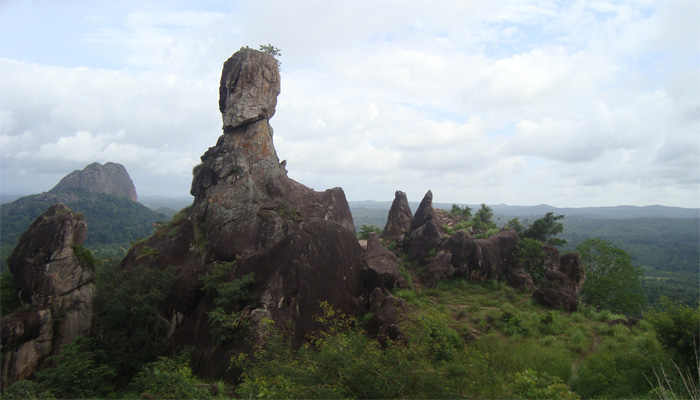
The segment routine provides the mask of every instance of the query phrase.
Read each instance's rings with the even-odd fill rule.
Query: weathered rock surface
[[[411,210],[405,193],[401,191],[397,190],[388,215],[387,222],[380,236],[380,237],[385,243],[400,242],[410,233],[411,227],[411,223],[413,219],[413,214]]]
[[[172,311],[165,318],[171,321],[170,333],[175,345],[194,345],[195,370],[204,376],[220,377],[226,374],[232,351],[251,351],[254,345],[264,343],[270,324],[288,335],[293,345],[299,346],[308,334],[319,328],[314,318],[320,314],[322,301],[347,314],[358,315],[367,309],[372,286],[364,279],[368,268],[363,259],[363,250],[357,240],[351,213],[342,188],[317,192],[289,178],[284,163],[280,163],[275,150],[269,119],[275,112],[276,97],[279,92],[279,74],[276,59],[266,54],[244,47],[224,64],[220,89],[220,106],[223,122],[223,136],[201,157],[202,163],[194,169],[191,193],[195,198],[191,207],[144,242],[133,247],[122,263],[124,269],[139,264],[157,268],[175,267],[176,273],[171,294],[163,307]],[[240,315],[249,327],[245,338],[219,344],[212,336],[207,315],[212,308],[213,297],[202,291],[201,277],[216,263],[225,263],[237,260],[230,279],[237,279],[252,273],[255,280],[249,289],[253,297],[241,305]],[[382,271],[379,285],[390,284],[389,271]],[[375,260],[385,256],[374,249]],[[390,266],[375,262],[377,270]],[[157,251],[143,252],[146,247]]]
[[[404,242],[404,246],[408,253],[410,258],[415,261],[423,262],[429,258],[431,251],[436,250],[438,245],[445,235],[435,215],[435,210],[432,205],[433,197],[432,192],[429,190],[422,200],[412,220],[410,234]]]
[[[103,165],[96,162],[87,166],[82,170],[76,170],[64,177],[49,193],[57,193],[69,191],[80,191],[93,194],[100,193],[117,195],[128,198],[133,201],[137,201],[137,194],[133,182],[124,166],[117,163],[108,162]]]
[[[586,279],[585,271],[583,265],[580,254],[577,252],[570,252],[560,257],[560,271],[566,275],[569,279],[576,296],[580,295],[582,287]]]
[[[407,283],[399,272],[399,261],[395,254],[383,247],[376,232],[372,232],[367,241],[367,247],[364,258],[367,269],[365,273],[365,279],[369,287],[383,287],[390,290],[397,286],[407,288]],[[376,279],[376,284],[370,283]]]
[[[564,310],[569,312],[576,311],[578,307],[578,300],[572,284],[568,277],[560,271],[549,270],[545,272],[545,277],[539,288],[533,293],[533,299],[543,305],[551,308]]]
[[[269,54],[248,49],[242,49],[224,63],[220,85],[220,94],[219,107],[223,117],[223,128],[225,132],[236,127],[248,124],[258,120],[270,119],[274,115],[278,95],[280,91],[280,77],[279,70],[274,57]]]
[[[2,319],[2,382],[3,388],[15,381],[29,377],[37,371],[47,357],[58,352],[60,346],[70,342],[79,336],[86,336],[90,333],[92,318],[92,301],[95,291],[93,266],[81,265],[73,250],[74,246],[81,244],[85,237],[87,229],[84,219],[74,214],[63,203],[51,207],[35,221],[23,235],[8,260],[21,301],[25,308]]]

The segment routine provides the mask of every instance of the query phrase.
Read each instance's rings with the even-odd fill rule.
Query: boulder
[[[368,281],[373,278],[376,279],[376,287],[382,287],[390,290],[397,286],[407,288],[407,283],[399,272],[399,261],[395,254],[383,247],[376,232],[372,232],[367,241],[367,246],[364,259],[366,265],[365,280]],[[372,285],[367,289],[373,289]]]
[[[395,198],[390,208],[386,224],[380,236],[381,239],[386,243],[401,242],[410,233],[413,214],[411,210],[405,193],[398,190],[395,193]]]
[[[19,297],[24,309],[2,318],[2,386],[6,387],[15,381],[30,377],[43,366],[44,360],[60,350],[60,346],[73,341],[76,337],[89,335],[92,321],[92,302],[95,291],[93,265],[84,265],[74,252],[74,247],[80,245],[84,239],[87,231],[85,220],[61,203],[52,206],[38,218],[22,236],[8,259],[8,265],[13,274]]]
[[[578,307],[578,298],[568,277],[560,271],[550,270],[546,270],[545,277],[540,286],[532,295],[533,299],[545,306],[550,308],[563,310],[571,312],[576,311]]]

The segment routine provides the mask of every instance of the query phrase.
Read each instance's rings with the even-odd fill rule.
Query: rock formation
[[[435,211],[432,205],[433,196],[431,191],[429,190],[424,197],[419,206],[411,222],[409,235],[406,239],[404,245],[411,259],[420,262],[426,260],[429,256],[431,251],[435,250],[444,236],[442,228],[435,214]]]
[[[402,287],[407,287],[407,283],[398,271],[399,265],[398,258],[390,251],[383,247],[376,232],[372,232],[367,241],[367,249],[365,253],[364,258],[367,268],[365,275],[365,279],[368,283],[377,280],[372,286],[383,287],[390,290],[397,286]]]
[[[128,198],[132,201],[137,201],[137,196],[133,182],[128,173],[123,165],[116,163],[108,162],[103,165],[96,162],[87,166],[82,170],[76,170],[64,177],[49,193],[72,192],[77,191],[89,193],[93,194],[97,193],[112,194]]]
[[[6,387],[15,381],[30,377],[40,368],[47,357],[58,352],[60,346],[70,342],[78,336],[86,336],[90,333],[92,317],[92,301],[95,290],[94,281],[94,266],[88,265],[76,256],[74,248],[82,243],[88,230],[83,218],[75,214],[63,204],[53,205],[37,219],[23,235],[8,261],[21,302],[26,307],[2,319],[2,386]]]
[[[397,190],[388,215],[387,222],[380,236],[381,239],[386,243],[396,242],[401,243],[411,229],[411,223],[413,219],[413,215],[408,202],[406,194],[404,192]]]
[[[300,345],[307,335],[320,327],[313,318],[321,313],[320,303],[324,301],[345,313],[357,315],[367,309],[370,293],[384,281],[369,282],[364,279],[370,268],[363,262],[363,251],[357,240],[351,213],[342,188],[317,192],[289,178],[275,151],[269,118],[274,115],[276,98],[280,91],[280,79],[277,62],[271,55],[243,47],[224,64],[220,88],[220,109],[223,121],[223,136],[201,157],[202,163],[194,169],[191,193],[195,198],[191,207],[144,242],[133,247],[121,264],[125,269],[141,263],[157,269],[173,265],[177,272],[166,306],[170,311],[172,341],[177,345],[195,346],[195,370],[206,376],[223,376],[229,366],[231,351],[248,351],[265,337],[269,322],[288,335],[293,345]],[[229,279],[238,279],[252,274],[254,281],[249,288],[252,297],[242,305],[239,314],[249,328],[244,338],[219,344],[211,333],[207,313],[211,310],[212,296],[202,291],[201,277],[215,264],[235,262]],[[144,252],[146,247],[157,251]]]

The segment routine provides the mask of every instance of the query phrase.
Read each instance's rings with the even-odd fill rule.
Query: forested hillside
[[[122,258],[134,241],[150,235],[155,231],[155,223],[169,219],[166,215],[153,211],[145,206],[121,196],[106,194],[92,194],[76,192],[67,193],[53,194],[44,193],[21,198],[13,202],[0,205],[0,223],[3,231],[0,240],[2,252],[2,270],[6,269],[6,260],[19,238],[34,220],[53,204],[62,202],[69,206],[72,210],[81,214],[87,219],[88,232],[84,245],[93,251],[97,258]]]

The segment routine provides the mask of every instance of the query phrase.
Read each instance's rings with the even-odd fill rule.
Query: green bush
[[[79,265],[84,268],[88,268],[94,271],[97,262],[95,258],[90,250],[80,245],[73,246],[73,251]]]
[[[662,365],[667,365],[668,359],[653,334],[647,333],[640,335],[633,335],[629,334],[625,337],[616,337],[601,344],[596,351],[583,359],[570,385],[582,398],[626,398],[646,395],[650,389],[647,378],[654,377],[654,369]]]
[[[36,373],[37,379],[40,383],[40,387],[43,391],[59,398],[76,398],[103,397],[112,390],[112,378],[116,375],[116,371],[107,364],[107,357],[105,353],[98,349],[94,339],[79,337],[72,342],[62,347],[61,354],[49,357],[47,361],[55,365],[51,368]]]
[[[511,383],[507,385],[507,388],[514,397],[520,399],[579,399],[580,397],[569,388],[562,380],[555,376],[551,376],[546,373],[539,374],[530,368],[514,374]]]
[[[138,393],[142,398],[173,399],[207,399],[212,398],[211,394],[208,389],[208,385],[195,377],[184,356],[173,358],[160,357],[157,361],[146,364],[140,372],[135,376],[130,385],[132,389]]]
[[[697,376],[697,356],[700,351],[700,306],[694,308],[674,301],[662,296],[660,309],[656,310],[650,310],[644,314],[645,319],[652,325],[658,339],[664,348],[683,370],[694,371]],[[696,382],[699,377],[695,376]]]
[[[54,398],[51,393],[42,391],[41,387],[37,382],[28,380],[21,380],[14,383],[4,390],[2,394],[2,398],[8,400],[27,400],[50,399]]]

